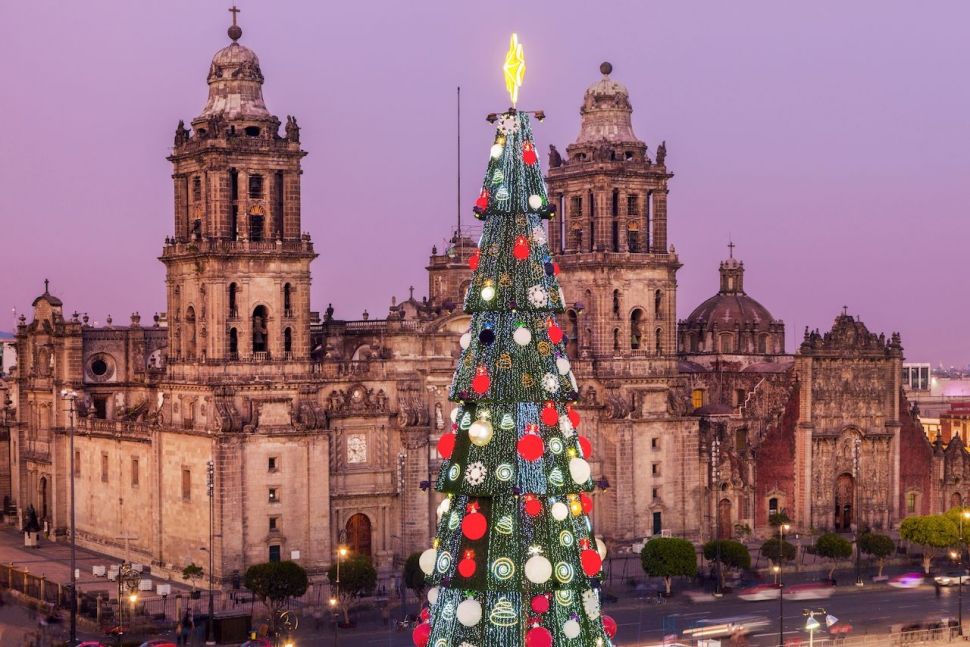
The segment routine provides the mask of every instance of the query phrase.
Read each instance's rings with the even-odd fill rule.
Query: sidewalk
[[[17,568],[29,570],[33,574],[63,585],[70,584],[70,543],[64,539],[55,543],[42,536],[38,548],[26,548],[23,544],[23,534],[11,526],[0,526],[0,564],[11,564]],[[117,598],[117,582],[110,581],[105,577],[97,577],[92,574],[92,567],[96,565],[107,566],[121,563],[118,558],[79,547],[76,552],[76,562],[79,572],[78,587],[79,591],[105,591],[112,600]],[[172,597],[177,593],[187,595],[191,589],[185,584],[146,574],[153,582],[151,592],[145,591],[140,594],[147,597],[156,597],[155,591],[158,583],[172,584]]]

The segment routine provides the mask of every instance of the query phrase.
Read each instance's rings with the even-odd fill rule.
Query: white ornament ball
[[[528,559],[525,565],[525,573],[528,580],[535,584],[542,584],[548,581],[552,575],[552,566],[549,560],[541,555],[534,555]]]
[[[465,350],[470,346],[471,340],[471,336],[470,332],[465,332],[460,338],[459,342],[462,349]]]
[[[482,615],[482,606],[477,600],[471,599],[466,599],[458,605],[456,615],[460,623],[467,627],[472,627],[476,625],[481,621]]]
[[[534,210],[539,210],[542,206],[542,197],[536,194],[529,195],[528,202],[529,206]]]
[[[562,627],[563,633],[568,639],[573,639],[579,636],[580,632],[580,625],[576,620],[570,619],[564,623]]]
[[[492,286],[484,286],[481,291],[481,296],[484,301],[491,301],[495,296],[495,288]]]
[[[580,484],[586,483],[590,479],[591,473],[591,469],[589,463],[585,460],[581,458],[572,458],[569,462],[569,471],[572,478],[575,483]]]
[[[560,431],[565,438],[569,438],[573,436],[574,430],[573,426],[567,414],[562,414],[559,419],[559,425]]]
[[[458,419],[458,416],[460,407],[455,407],[451,410],[450,415],[450,419],[452,423],[457,423]]]
[[[571,365],[569,361],[566,357],[559,357],[556,361],[557,372],[558,371],[560,375],[565,375],[570,371]]]
[[[434,572],[436,561],[436,548],[429,548],[421,553],[419,560],[419,565],[421,569],[426,575],[430,575]]]
[[[475,445],[481,447],[485,446],[491,441],[494,432],[492,424],[486,420],[478,420],[472,423],[468,431],[470,441]]]
[[[427,594],[427,598],[430,604],[432,605],[436,604],[440,590],[438,586],[430,588]]]
[[[553,517],[556,521],[563,521],[567,518],[569,514],[569,510],[567,505],[561,502],[555,502],[551,507],[551,513]]]
[[[541,245],[547,243],[547,239],[545,231],[542,226],[538,226],[532,229],[531,234],[532,239],[537,245]]]
[[[497,159],[502,155],[504,148],[501,144],[494,144],[490,150],[490,155],[493,159]]]
[[[600,537],[596,537],[595,539],[597,547],[597,551],[601,559],[601,560],[605,560],[607,555],[607,549],[606,545]]]
[[[532,334],[529,328],[525,326],[523,326],[516,329],[513,334],[513,339],[519,346],[526,346],[532,341]]]
[[[444,515],[447,514],[450,509],[450,498],[444,498],[437,508],[437,518],[439,522]]]

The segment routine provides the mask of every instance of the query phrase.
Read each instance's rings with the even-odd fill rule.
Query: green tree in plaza
[[[776,564],[782,561],[786,562],[790,562],[794,560],[796,556],[796,549],[794,545],[787,541],[783,540],[780,541],[778,537],[771,537],[761,545],[760,554]]]
[[[415,552],[408,556],[402,570],[402,583],[405,588],[414,592],[419,601],[427,586],[426,581],[426,577],[420,566],[420,552]]]
[[[922,565],[925,573],[929,573],[933,558],[942,550],[954,545],[959,539],[959,528],[957,522],[945,513],[940,515],[916,515],[905,518],[900,525],[900,537],[904,540],[921,546],[923,550]]]
[[[581,435],[577,387],[566,353],[566,341],[556,317],[564,312],[565,300],[557,278],[558,266],[550,255],[544,223],[555,212],[547,196],[529,116],[513,107],[490,118],[496,128],[484,181],[473,211],[484,224],[478,248],[468,263],[473,273],[463,307],[469,318],[449,396],[457,405],[451,412],[453,428],[442,435],[436,447],[443,460],[435,488],[446,495],[438,510],[438,523],[433,545],[418,558],[429,584],[430,619],[415,629],[412,638],[418,647],[499,647],[572,645],[609,646],[615,623],[601,614],[599,593],[605,547],[594,535],[590,519],[593,504],[589,441]],[[505,67],[509,89],[515,94],[525,68],[521,48],[514,37]]]
[[[745,545],[740,542],[732,540],[714,540],[704,543],[702,550],[704,558],[709,561],[715,561],[719,554],[721,563],[724,568],[738,570],[744,570],[750,568],[751,560],[750,553]],[[720,549],[718,552],[718,544],[720,544]]]
[[[339,568],[339,596],[345,624],[350,624],[349,613],[350,609],[357,599],[373,592],[377,583],[377,573],[370,559],[362,555],[352,555],[341,560]],[[332,585],[336,585],[337,575],[337,566],[335,562],[328,570],[327,576]]]
[[[302,596],[306,592],[309,582],[306,571],[299,565],[291,561],[275,561],[252,565],[246,570],[243,580],[244,586],[265,604],[270,612],[271,621],[274,626],[281,610],[285,607],[290,598]]]
[[[641,550],[641,564],[644,571],[649,575],[663,577],[667,595],[671,594],[672,577],[692,577],[696,575],[697,569],[696,551],[692,542],[681,538],[661,537],[656,537],[647,542]]]
[[[882,577],[883,569],[887,558],[892,555],[895,549],[895,545],[892,539],[886,535],[870,532],[866,532],[860,536],[858,542],[860,551],[865,554],[869,555],[875,559],[878,565],[878,577]]]
[[[852,555],[852,543],[839,535],[835,533],[824,533],[817,538],[814,546],[815,554],[830,561],[829,579],[833,578],[834,572],[842,560],[848,560]]]
[[[190,581],[192,588],[192,592],[195,593],[196,589],[196,582],[204,576],[204,569],[193,562],[183,568],[182,573],[182,579],[185,580]]]

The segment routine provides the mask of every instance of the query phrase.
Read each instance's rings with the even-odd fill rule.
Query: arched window
[[[284,286],[283,295],[283,302],[284,316],[288,317],[292,317],[291,302],[291,295],[292,291],[290,283],[286,283]]]
[[[612,300],[612,310],[614,318],[620,318],[620,294],[619,290],[614,290]]]
[[[627,226],[627,243],[628,251],[635,253],[640,252],[639,235],[639,224],[636,222],[629,222]]]
[[[238,316],[237,298],[238,290],[237,284],[234,282],[229,284],[228,293],[228,298],[229,318],[237,318]]]
[[[655,341],[654,348],[656,356],[661,356],[663,353],[663,333],[662,329],[658,328],[655,331]]]
[[[186,332],[185,339],[186,343],[185,356],[188,359],[194,359],[196,355],[196,318],[194,308],[190,305],[186,311],[185,321],[186,323]]]
[[[769,517],[770,517],[779,513],[778,501],[778,497],[771,497],[768,501],[768,513]]]
[[[761,354],[766,354],[768,351],[768,334],[761,334],[758,339],[758,352]]]
[[[268,328],[267,324],[268,316],[268,309],[264,306],[260,305],[253,310],[252,321],[252,349],[253,353],[264,353],[268,351],[267,337],[268,333]]]
[[[283,340],[284,344],[284,351],[288,356],[292,351],[292,333],[291,328],[287,327],[284,331]]]
[[[654,306],[655,319],[663,319],[663,303],[662,305],[663,296],[662,291],[658,289],[655,291],[654,298]]]
[[[914,492],[909,492],[906,497],[906,510],[907,514],[913,514],[917,512],[918,504],[918,494]]]
[[[614,352],[619,352],[620,348],[620,330],[617,328],[613,328],[613,348]]]
[[[722,333],[719,337],[719,344],[721,353],[730,353],[734,352],[733,335],[730,333]]]
[[[249,239],[254,242],[258,242],[264,240],[264,229],[265,211],[260,205],[254,205],[249,211]]]
[[[230,329],[228,343],[228,349],[229,359],[238,359],[238,332],[235,327]]]
[[[632,311],[630,321],[631,325],[630,332],[630,345],[631,349],[636,350],[641,348],[642,340],[642,331],[643,309],[637,308]]]
[[[568,330],[567,335],[567,352],[571,357],[575,359],[577,355],[579,344],[579,334],[578,317],[574,309],[569,309],[567,313]]]
[[[962,507],[962,496],[960,492],[952,492],[950,499],[950,508],[957,507]]]

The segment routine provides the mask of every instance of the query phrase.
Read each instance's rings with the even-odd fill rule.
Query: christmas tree
[[[469,261],[474,276],[465,298],[464,311],[471,315],[470,329],[460,340],[462,351],[451,388],[453,430],[441,436],[437,449],[444,461],[435,488],[446,495],[438,510],[439,521],[433,547],[421,554],[420,563],[432,587],[428,596],[430,607],[412,636],[417,647],[609,646],[617,625],[600,611],[599,586],[605,547],[593,534],[589,517],[592,507],[589,441],[579,433],[580,418],[573,406],[579,394],[566,352],[564,335],[554,315],[564,313],[564,298],[557,279],[558,267],[549,254],[543,221],[555,213],[548,201],[528,115],[514,108],[525,67],[521,47],[514,34],[504,72],[514,107],[489,119],[498,126],[481,193],[473,211],[485,223],[478,250]]]

